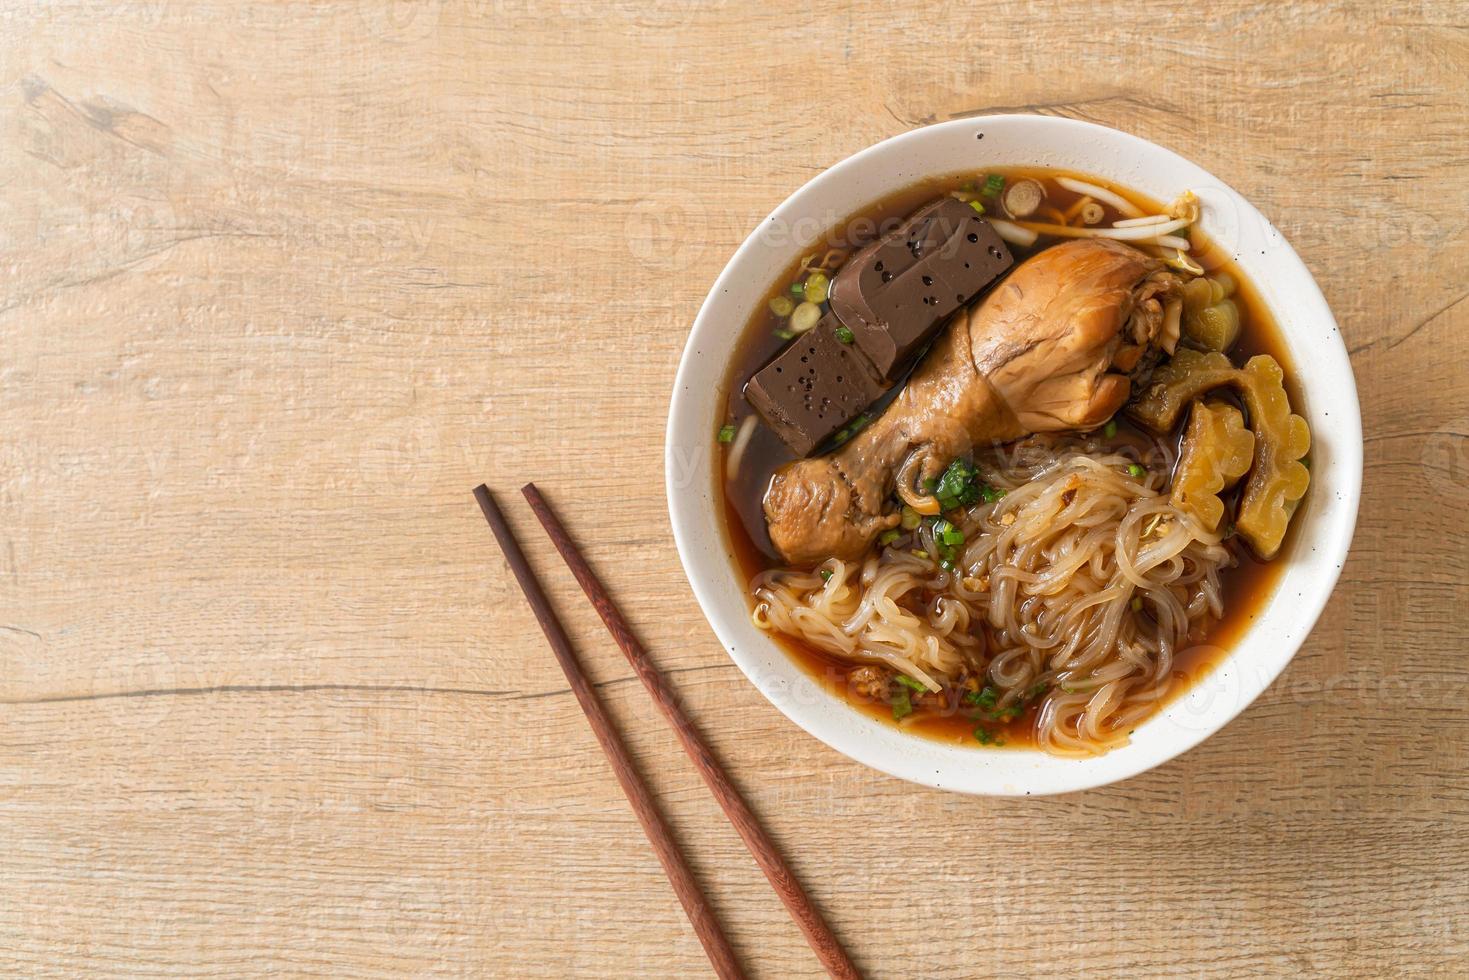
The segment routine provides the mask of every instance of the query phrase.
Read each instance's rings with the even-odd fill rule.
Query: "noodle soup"
[[[1281,568],[1279,539],[1263,561],[1233,524],[1270,460],[1258,385],[1242,371],[1269,361],[1284,371],[1282,397],[1299,410],[1300,396],[1274,325],[1249,283],[1190,223],[1175,229],[1158,203],[1081,175],[1031,169],[1001,168],[924,183],[854,216],[773,285],[768,303],[750,319],[727,380],[726,414],[719,427],[726,515],[755,620],[828,690],[858,710],[917,734],[973,747],[1034,747],[1057,755],[1094,755],[1123,743],[1136,725],[1207,673],[1250,621]],[[1127,245],[1145,255],[1153,285],[1139,306],[1151,302],[1182,336],[1157,370],[1162,377],[1184,362],[1241,371],[1233,383],[1203,385],[1165,426],[1140,399],[1155,386],[1148,363],[1134,365],[1128,406],[1095,426],[1054,429],[965,446],[963,454],[937,460],[926,487],[888,473],[879,521],[889,522],[860,553],[792,562],[771,536],[771,487],[785,475],[855,456],[894,413],[913,412],[916,395],[901,381],[804,464],[753,411],[743,392],[747,380],[801,335],[800,307],[829,308],[827,289],[852,255],[925,202],[943,194],[977,206],[1005,235],[1016,264],[1009,276],[955,315],[943,331],[980,330],[991,298],[1050,248],[1104,231],[1167,227],[1167,232]],[[1225,517],[1213,528],[1179,492],[1181,454],[1189,453],[1185,472],[1198,470],[1197,417],[1247,439],[1242,422],[1257,431],[1252,472],[1234,474],[1215,495]],[[912,366],[918,389],[956,342],[943,334]]]

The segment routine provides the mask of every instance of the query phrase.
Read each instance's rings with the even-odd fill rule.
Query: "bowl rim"
[[[1251,203],[1214,175],[1176,153],[1137,136],[1089,122],[1053,116],[1002,114],[958,119],[906,131],[860,150],[805,182],[756,225],[722,269],[695,317],[674,381],[665,440],[665,490],[676,544],[689,584],[715,634],[749,681],[792,722],[830,747],[864,765],[914,783],[968,794],[1018,796],[1073,792],[1120,781],[1159,766],[1208,739],[1249,706],[1287,666],[1319,618],[1337,582],[1352,540],[1360,497],[1363,449],[1358,394],[1345,344],[1319,286],[1289,243]],[[1148,751],[1137,751],[1141,739],[1093,759],[1059,759],[1034,750],[986,750],[948,745],[872,720],[811,682],[807,691],[789,672],[805,673],[780,647],[751,624],[743,588],[735,598],[742,615],[732,616],[725,587],[711,571],[711,555],[734,571],[723,514],[715,493],[711,431],[718,417],[697,418],[688,403],[709,393],[707,380],[699,378],[704,347],[716,341],[728,320],[718,308],[731,292],[759,303],[770,281],[744,282],[749,266],[768,245],[761,236],[767,225],[794,220],[817,192],[849,178],[875,160],[929,140],[937,147],[961,133],[994,133],[1016,128],[1050,140],[1089,142],[1109,146],[1115,159],[1144,159],[1185,176],[1187,185],[1207,185],[1212,199],[1233,210],[1240,235],[1252,234],[1269,247],[1269,265],[1246,274],[1277,322],[1294,363],[1302,362],[1290,322],[1305,320],[1325,332],[1312,338],[1312,372],[1326,377],[1312,392],[1327,391],[1332,411],[1330,468],[1320,468],[1313,444],[1313,491],[1307,506],[1319,538],[1304,557],[1303,527],[1298,526],[1289,561],[1307,557],[1310,568],[1294,601],[1280,604],[1292,568],[1285,569],[1266,602],[1270,611],[1243,632],[1207,676],[1140,724],[1134,735],[1152,727],[1218,674],[1235,702],[1207,712],[1207,720],[1195,727],[1174,718],[1166,738],[1150,738]],[[1023,755],[1052,761],[1027,767],[986,758]],[[1291,627],[1282,638],[1264,633],[1273,616]],[[1074,167],[1113,181],[1099,149],[1098,166]],[[1316,442],[1319,406],[1309,394],[1305,399]],[[1240,266],[1249,266],[1239,238],[1229,247]],[[725,367],[720,364],[714,399],[722,407]],[[1334,494],[1326,513],[1316,514],[1318,496]],[[1290,287],[1287,308],[1272,287],[1284,283]],[[1262,639],[1273,641],[1247,664],[1246,658]],[[707,533],[711,516],[720,545],[713,548]],[[846,214],[856,213],[870,201],[856,199]],[[913,177],[942,176],[955,171],[945,168]],[[741,329],[754,305],[746,304]]]

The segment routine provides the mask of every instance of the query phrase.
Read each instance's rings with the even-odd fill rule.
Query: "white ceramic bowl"
[[[714,284],[695,322],[677,374],[666,439],[666,479],[673,530],[688,579],[715,632],[749,680],[792,721],[836,750],[866,765],[917,783],[961,792],[1002,795],[1049,794],[1099,786],[1143,772],[1197,745],[1248,706],[1285,667],[1313,626],[1337,580],[1352,537],[1360,492],[1362,445],[1359,405],[1351,367],[1333,316],[1309,272],[1279,232],[1250,204],[1216,177],[1174,153],[1134,136],[1092,124],[1055,117],[1000,115],[942,123],[890,138],[835,165],[792,194],[742,244]],[[930,177],[1005,165],[1033,165],[1069,169],[1100,176],[1165,202],[1190,189],[1203,201],[1202,229],[1232,254],[1276,318],[1296,367],[1312,435],[1312,483],[1278,587],[1263,605],[1255,623],[1214,670],[1135,731],[1129,744],[1094,759],[1061,759],[1035,751],[968,748],[932,741],[872,720],[826,692],[751,622],[743,577],[735,567],[715,482],[714,435],[724,410],[726,372],[742,328],[773,283],[816,235],[887,195]]]

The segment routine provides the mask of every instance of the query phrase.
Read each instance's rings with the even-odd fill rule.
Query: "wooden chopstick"
[[[473,492],[501,548],[613,770],[719,978],[742,978],[746,977],[707,900],[677,846],[645,783],[636,771],[624,745],[581,668],[569,640],[536,577],[487,487],[481,484]]]
[[[673,694],[611,598],[533,482],[521,488],[526,500],[654,701],[672,727],[677,738],[828,973],[837,978],[861,977],[840,943],[758,821]]]

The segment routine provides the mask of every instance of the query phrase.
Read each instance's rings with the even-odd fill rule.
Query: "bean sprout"
[[[726,459],[726,478],[733,481],[738,473],[743,456],[752,438],[758,419],[757,414],[751,413],[744,418],[732,443]]]
[[[1089,195],[1107,204],[1128,217],[1139,217],[1144,214],[1137,206],[1114,192],[1087,182],[1067,177],[1056,177],[1055,182],[1062,187],[1077,193]]]

